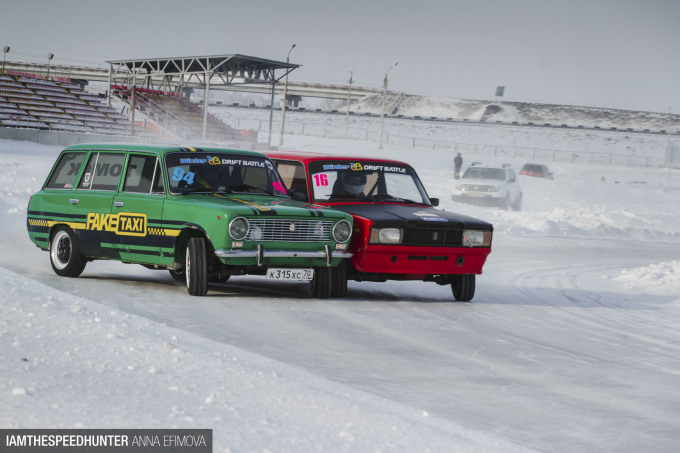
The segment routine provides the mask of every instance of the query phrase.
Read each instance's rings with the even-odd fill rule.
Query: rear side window
[[[77,175],[84,160],[85,154],[84,152],[73,152],[71,153],[64,153],[61,157],[54,170],[45,187],[49,189],[72,189]]]
[[[125,155],[121,153],[92,153],[78,187],[80,189],[103,190],[111,191],[117,189],[122,171],[125,158]]]
[[[150,155],[131,155],[128,163],[127,172],[123,189],[124,192],[141,193],[163,193],[164,189],[160,165],[157,157]]]

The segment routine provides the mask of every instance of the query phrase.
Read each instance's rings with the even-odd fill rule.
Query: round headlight
[[[229,227],[229,233],[231,237],[235,240],[241,240],[245,238],[248,232],[249,226],[248,222],[245,218],[237,217],[230,222]]]
[[[351,235],[351,227],[350,223],[344,220],[342,220],[335,224],[333,231],[333,236],[336,241],[342,243],[348,241]]]

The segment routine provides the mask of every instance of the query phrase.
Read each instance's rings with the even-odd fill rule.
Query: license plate
[[[302,269],[280,268],[270,268],[267,270],[266,277],[268,279],[281,280],[285,280],[308,281],[313,279],[314,271],[313,269]]]

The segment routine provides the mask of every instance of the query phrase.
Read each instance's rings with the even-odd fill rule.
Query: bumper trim
[[[349,252],[331,251],[327,245],[324,250],[316,251],[268,251],[259,245],[257,250],[233,250],[221,249],[215,250],[215,255],[221,258],[258,258],[258,266],[261,266],[263,258],[320,258],[326,260],[326,265],[329,266],[333,258],[350,258],[354,255]]]

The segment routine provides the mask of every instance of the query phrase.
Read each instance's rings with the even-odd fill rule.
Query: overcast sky
[[[399,64],[388,71],[388,89],[447,98],[494,99],[496,86],[505,86],[504,100],[620,108],[680,114],[680,0],[261,0],[257,1],[205,0],[0,0],[0,46],[12,46],[6,60],[46,62],[48,53],[54,53],[53,64],[75,64],[107,67],[106,60],[189,56],[239,54],[283,61],[294,42],[289,61],[303,66],[291,74],[290,81],[346,84],[353,70],[355,85],[381,89],[386,70],[397,60]]]

